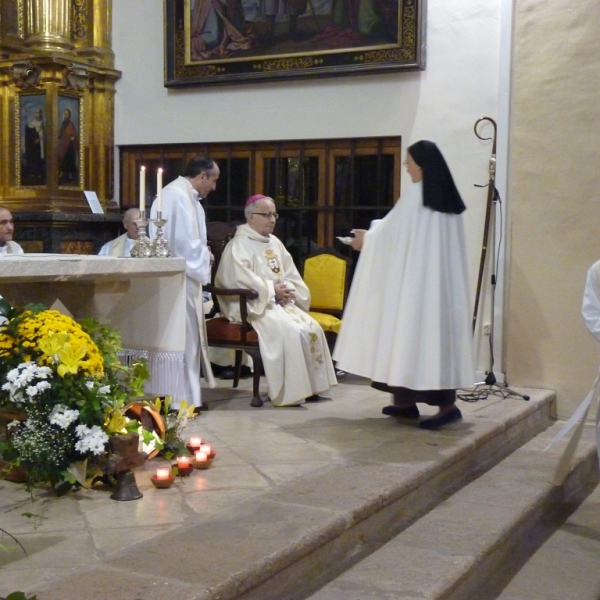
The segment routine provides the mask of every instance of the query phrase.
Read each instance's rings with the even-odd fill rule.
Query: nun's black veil
[[[466,207],[456,187],[449,169],[443,156],[435,143],[426,140],[422,140],[410,146],[407,151],[423,172],[423,204],[428,207],[438,212],[459,214],[463,212]]]

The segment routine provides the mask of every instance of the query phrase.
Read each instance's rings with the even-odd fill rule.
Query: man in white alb
[[[163,231],[174,256],[186,258],[186,336],[184,358],[185,380],[185,398],[188,404],[192,404],[198,408],[202,407],[200,384],[201,363],[203,373],[210,386],[215,386],[206,345],[202,286],[210,282],[213,255],[207,245],[207,236],[204,210],[200,201],[215,189],[220,172],[217,164],[209,159],[198,157],[190,160],[183,174],[162,189],[162,216],[166,221]],[[152,219],[157,217],[157,200],[152,203],[151,213]],[[180,400],[173,398],[173,408],[177,408]],[[150,234],[155,235],[156,230],[151,223]]]
[[[140,218],[140,212],[138,208],[130,208],[123,214],[123,226],[126,232],[115,239],[103,245],[98,255],[100,256],[123,257],[130,257],[132,249],[139,235],[138,226],[135,221]]]
[[[17,242],[12,241],[14,230],[14,222],[12,214],[7,208],[0,206],[0,256],[18,254],[24,254],[23,250]]]
[[[337,382],[327,342],[322,328],[308,313],[310,305],[310,293],[299,273],[290,254],[280,240],[272,234],[278,216],[272,198],[256,195],[248,199],[245,208],[246,224],[238,226],[234,237],[223,251],[215,279],[215,286],[225,288],[249,288],[258,292],[258,299],[248,301],[248,319],[258,334],[260,351],[267,379],[269,398],[275,406],[290,406],[316,400]],[[231,321],[240,322],[238,298],[219,297],[221,312]]]

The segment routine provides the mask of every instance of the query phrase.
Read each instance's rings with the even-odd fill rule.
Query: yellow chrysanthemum
[[[27,349],[29,354],[35,356],[38,363],[44,365],[51,365],[54,355],[59,353],[60,340],[67,336],[68,342],[62,343],[63,349],[66,343],[70,344],[68,372],[76,362],[78,367],[85,375],[96,376],[101,376],[104,371],[103,359],[96,345],[87,333],[71,318],[55,310],[46,310],[36,314],[29,312],[24,313],[25,318],[18,324],[16,345]],[[72,356],[80,357],[74,362]]]

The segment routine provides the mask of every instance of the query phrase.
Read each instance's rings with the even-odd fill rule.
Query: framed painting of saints
[[[405,70],[421,70],[425,68],[426,0],[165,0],[165,87],[262,81],[325,76],[336,76]]]
[[[59,94],[58,99],[58,110],[57,121],[58,126],[57,141],[58,185],[68,187],[83,187],[82,177],[83,173],[81,152],[83,147],[81,140],[81,98]]]
[[[18,178],[17,185],[22,187],[45,186],[47,182],[46,162],[48,149],[47,131],[46,94],[21,94],[19,98],[19,105],[17,130],[19,137],[18,145],[19,149],[17,169]]]

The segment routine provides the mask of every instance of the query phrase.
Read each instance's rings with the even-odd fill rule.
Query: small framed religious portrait
[[[350,75],[408,70],[421,70],[425,68],[426,0],[230,0],[223,2],[208,0],[166,0],[165,53],[165,85],[169,87],[263,81],[313,77]]]
[[[17,186],[24,187],[43,186],[47,185],[47,173],[46,169],[48,148],[48,136],[46,102],[46,94],[20,94],[19,99],[16,130],[17,134]]]
[[[82,98],[58,94],[58,109],[56,121],[58,126],[57,141],[57,152],[58,186],[63,187],[83,187],[83,158],[82,153],[83,149],[82,138]]]

